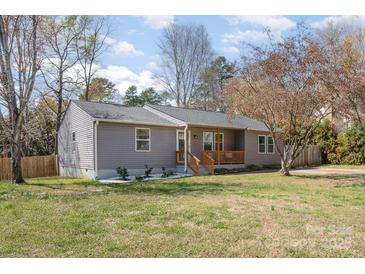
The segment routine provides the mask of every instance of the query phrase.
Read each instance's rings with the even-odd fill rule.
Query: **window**
[[[274,153],[274,144],[273,137],[269,136],[267,136],[267,153],[272,154]]]
[[[211,150],[209,151],[213,150],[213,144],[214,146],[213,139],[213,132],[203,132],[203,148],[204,152],[206,150]]]
[[[261,153],[266,153],[266,136],[258,136],[258,152]]]
[[[224,133],[219,133],[219,144],[218,141],[218,133],[215,133],[215,150],[218,150],[219,147],[219,150],[222,150],[220,151],[224,150]]]
[[[76,151],[76,144],[77,146],[76,139],[76,132],[73,131],[71,135],[72,141],[71,145],[72,153],[75,153]]]
[[[135,149],[136,151],[145,152],[149,152],[150,150],[150,129],[148,128],[136,128],[135,131]]]
[[[184,151],[185,147],[184,135],[184,131],[182,130],[177,130],[177,150],[180,151]]]

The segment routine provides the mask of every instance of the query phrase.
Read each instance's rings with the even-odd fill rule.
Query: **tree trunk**
[[[20,184],[25,182],[22,176],[21,156],[21,152],[19,147],[18,144],[13,144],[12,147],[11,157],[12,173],[12,182],[16,184]]]
[[[290,160],[286,158],[287,156],[286,154],[283,159],[282,157],[281,164],[281,168],[280,173],[285,176],[290,176],[291,174],[290,175],[290,170],[291,164],[289,164],[289,162]]]
[[[280,173],[285,176],[289,176],[291,175],[289,171],[289,168],[286,167],[284,163],[283,165],[282,163]]]

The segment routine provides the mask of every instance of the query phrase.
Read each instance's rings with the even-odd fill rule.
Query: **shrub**
[[[162,167],[162,173],[161,178],[166,178],[170,176],[174,175],[174,172],[170,170],[166,170],[166,168],[164,167]]]
[[[324,120],[316,131],[313,137],[313,142],[319,145],[321,149],[322,158],[324,163],[341,164],[349,164],[356,165],[365,163],[365,129],[363,125],[356,123],[345,131],[337,134],[334,129],[329,119]]]
[[[268,165],[264,165],[263,164],[262,169],[271,169],[280,170],[281,168],[281,166],[276,164],[266,164]]]
[[[337,146],[334,155],[330,155],[331,160],[335,163],[344,164],[350,164],[357,165],[365,163],[365,129],[363,125],[356,123],[350,128],[344,132],[340,133],[337,138]]]
[[[150,175],[152,172],[153,168],[149,168],[147,164],[145,166],[145,176],[146,178],[151,177]]]
[[[248,165],[248,166],[240,168],[215,168],[213,173],[222,175],[227,174],[231,174],[243,172],[252,171],[260,170],[261,169],[259,166],[253,165]]]
[[[124,180],[127,180],[129,175],[127,169],[124,167],[120,167],[116,168],[117,173],[119,176],[120,177]]]
[[[135,176],[135,181],[139,182],[143,181],[144,177],[142,176]]]
[[[332,154],[336,152],[335,151],[337,144],[336,137],[337,139],[337,134],[330,120],[328,119],[324,119],[316,130],[315,130],[312,141],[320,146],[322,159],[324,163],[334,163],[336,157]]]
[[[251,165],[247,165],[246,168],[247,171],[254,171],[262,169],[262,168],[259,167],[259,166],[252,164]]]

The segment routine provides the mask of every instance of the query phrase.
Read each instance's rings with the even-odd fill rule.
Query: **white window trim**
[[[266,135],[258,135],[257,139],[258,143],[258,148],[257,146],[258,152],[258,154],[266,154],[267,150],[267,146]],[[260,137],[264,137],[265,142],[264,140],[265,151],[264,152],[260,152],[260,140],[259,142]]]
[[[221,135],[222,133],[222,150],[220,151],[224,151],[224,132],[220,132]],[[215,146],[216,143],[215,136],[218,135],[218,132],[214,132],[214,137],[213,135],[214,143],[214,150],[218,150],[217,149]]]
[[[184,133],[184,130],[176,130],[176,151],[180,150],[179,149],[179,133]]]
[[[212,149],[213,151],[215,146],[214,137],[214,132],[212,131],[204,131],[203,134],[202,138],[203,136],[202,143],[203,151],[205,151],[204,147],[205,139],[204,137],[205,133],[211,133],[213,134],[212,143]]]
[[[266,136],[266,148],[267,154],[275,154],[276,149],[274,140],[272,136]],[[268,141],[269,137],[271,137],[273,141],[273,152],[269,152],[268,149],[268,144],[269,146]]]
[[[177,129],[176,132],[176,151],[180,150],[179,149],[178,142],[179,131],[181,133],[184,133],[184,130]],[[190,153],[191,149],[191,132],[192,131],[188,130],[188,150]]]
[[[151,129],[149,128],[135,128],[135,152],[150,152],[151,150]],[[140,130],[138,129],[147,130],[149,131],[149,138],[147,139],[137,139],[137,130]],[[149,150],[137,150],[137,141],[149,141]]]

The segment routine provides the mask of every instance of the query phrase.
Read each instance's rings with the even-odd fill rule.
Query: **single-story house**
[[[280,165],[280,159],[269,131],[262,122],[242,116],[230,117],[226,114],[219,112],[213,112],[169,106],[153,105],[148,104],[142,107],[133,107],[116,104],[72,100],[67,108],[58,133],[59,169],[61,175],[95,178],[108,178],[117,176],[116,168],[121,167],[127,168],[130,175],[136,175],[143,174],[146,165],[153,168],[154,172],[161,173],[161,169],[199,174],[213,174],[214,167],[220,166],[229,168],[234,167],[243,167],[247,165]]]

